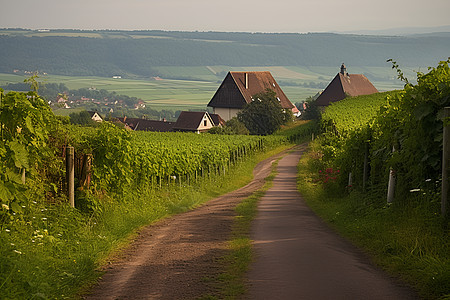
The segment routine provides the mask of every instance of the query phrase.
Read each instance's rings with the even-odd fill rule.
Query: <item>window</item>
[[[207,124],[207,120],[204,120],[204,125],[206,128]]]

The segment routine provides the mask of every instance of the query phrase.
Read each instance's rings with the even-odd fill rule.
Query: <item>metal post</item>
[[[448,204],[449,184],[449,177],[448,170],[450,166],[450,160],[449,162],[450,156],[450,125],[449,121],[450,115],[450,107],[444,107],[444,118],[443,123],[444,121],[443,132],[443,145],[442,168],[442,182],[441,211],[442,217],[446,217],[448,212],[447,209]]]
[[[389,173],[388,189],[387,198],[387,203],[392,203],[394,199],[395,189],[396,180],[396,176],[395,171],[394,171],[391,166]],[[395,147],[393,147],[392,152],[395,152]]]
[[[22,177],[21,175],[22,184],[25,184],[26,182],[26,170],[24,167],[22,170]]]
[[[368,162],[369,148],[369,144],[367,143],[365,143],[364,164],[363,169],[363,184],[363,192],[366,192],[368,175]]]
[[[74,192],[75,192],[74,179],[74,147],[67,147],[66,152],[66,166],[67,188],[67,192],[69,200],[69,203],[71,207],[75,207]]]
[[[352,172],[349,172],[348,179],[348,188],[351,189],[352,189],[353,185]]]

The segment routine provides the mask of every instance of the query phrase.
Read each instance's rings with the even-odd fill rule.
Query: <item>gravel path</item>
[[[264,184],[264,178],[270,174],[275,156],[258,164],[254,171],[254,178],[251,183],[240,189],[210,201],[197,209],[163,220],[140,231],[139,235],[122,256],[106,268],[106,272],[97,285],[83,298],[88,299],[195,299],[203,295],[215,292],[206,279],[216,275],[220,272],[218,260],[227,253],[226,243],[230,238],[235,206],[250,195]]]
[[[259,204],[257,217],[254,221],[251,234],[257,259],[252,266],[248,276],[248,280],[250,284],[249,299],[256,299],[417,299],[416,295],[407,288],[400,285],[372,265],[364,255],[348,242],[339,236],[319,219],[305,204],[296,188],[297,165],[303,149],[298,149],[281,159],[278,165],[278,174],[274,180],[272,188],[268,191]]]

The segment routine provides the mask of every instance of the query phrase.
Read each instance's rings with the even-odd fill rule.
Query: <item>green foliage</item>
[[[90,113],[84,110],[78,113],[72,113],[69,115],[70,119],[70,123],[80,125],[91,125],[95,124],[95,121],[92,120]]]
[[[273,133],[289,122],[293,120],[292,111],[284,110],[277,99],[276,94],[273,90],[268,89],[266,92],[260,93],[252,96],[253,102],[246,104],[243,110],[239,112],[237,117],[239,121],[243,123],[252,135],[268,135]]]
[[[382,107],[373,126],[374,134],[373,148],[378,149],[388,148],[387,151],[379,151],[389,158],[388,163],[397,171],[400,185],[403,189],[400,193],[404,193],[411,189],[422,187],[426,179],[438,180],[441,173],[443,118],[443,108],[450,105],[450,83],[449,60],[440,63],[436,68],[430,68],[427,74],[417,73],[417,85],[406,84],[404,91],[391,97],[386,105]],[[393,147],[397,150],[391,155],[386,153]]]
[[[310,97],[306,102],[305,104],[306,106],[305,110],[302,112],[301,119],[306,120],[319,120],[321,116],[319,107],[316,105],[315,100]]]
[[[323,114],[321,124],[323,133],[320,138],[321,144],[320,151],[324,167],[337,167],[345,174],[352,173],[354,181],[353,188],[361,188],[364,168],[364,160],[368,160],[370,177],[365,186],[377,193],[384,193],[387,187],[389,168],[395,170],[397,181],[396,195],[398,200],[404,200],[412,197],[410,190],[422,189],[423,192],[433,192],[436,196],[433,201],[438,201],[439,195],[435,187],[430,187],[428,183],[440,181],[442,152],[443,108],[450,105],[450,83],[449,60],[438,63],[437,67],[430,68],[427,74],[417,73],[417,85],[406,82],[404,90],[347,99],[338,102],[328,107]],[[406,80],[397,64],[393,62],[400,78]],[[344,176],[340,183],[343,188],[348,184]]]
[[[215,134],[238,135],[248,135],[250,131],[246,128],[244,124],[237,119],[237,117],[233,117],[233,118],[226,122],[225,126],[221,127],[217,126],[212,128],[208,131],[208,133]]]
[[[54,142],[57,135],[56,130],[58,123],[47,103],[34,92],[25,93],[11,92],[5,95],[0,92],[0,176],[0,203],[2,207],[0,215],[0,227],[15,221],[20,216],[33,193],[40,188],[46,188],[46,184],[42,181],[45,177],[55,173],[59,173],[58,161],[55,157],[55,145],[50,143],[51,134]],[[36,184],[39,182],[44,183],[43,185]]]
[[[385,97],[391,97],[399,92],[392,92],[376,93],[374,94],[347,98],[329,105],[321,116],[321,124],[323,132],[332,132],[339,136],[346,136],[348,133],[371,124],[374,118],[380,109],[380,107],[388,101]]]
[[[290,142],[299,144],[310,140],[319,133],[319,123],[314,120],[309,121],[299,120],[294,122],[288,126],[283,127],[280,131],[276,132],[275,135],[283,136],[287,137]]]

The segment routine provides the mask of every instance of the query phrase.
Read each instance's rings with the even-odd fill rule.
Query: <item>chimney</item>
[[[348,76],[348,74],[345,66],[344,63],[342,63],[341,68],[341,69],[340,73],[346,76]]]
[[[248,73],[245,73],[245,88],[248,89]]]

